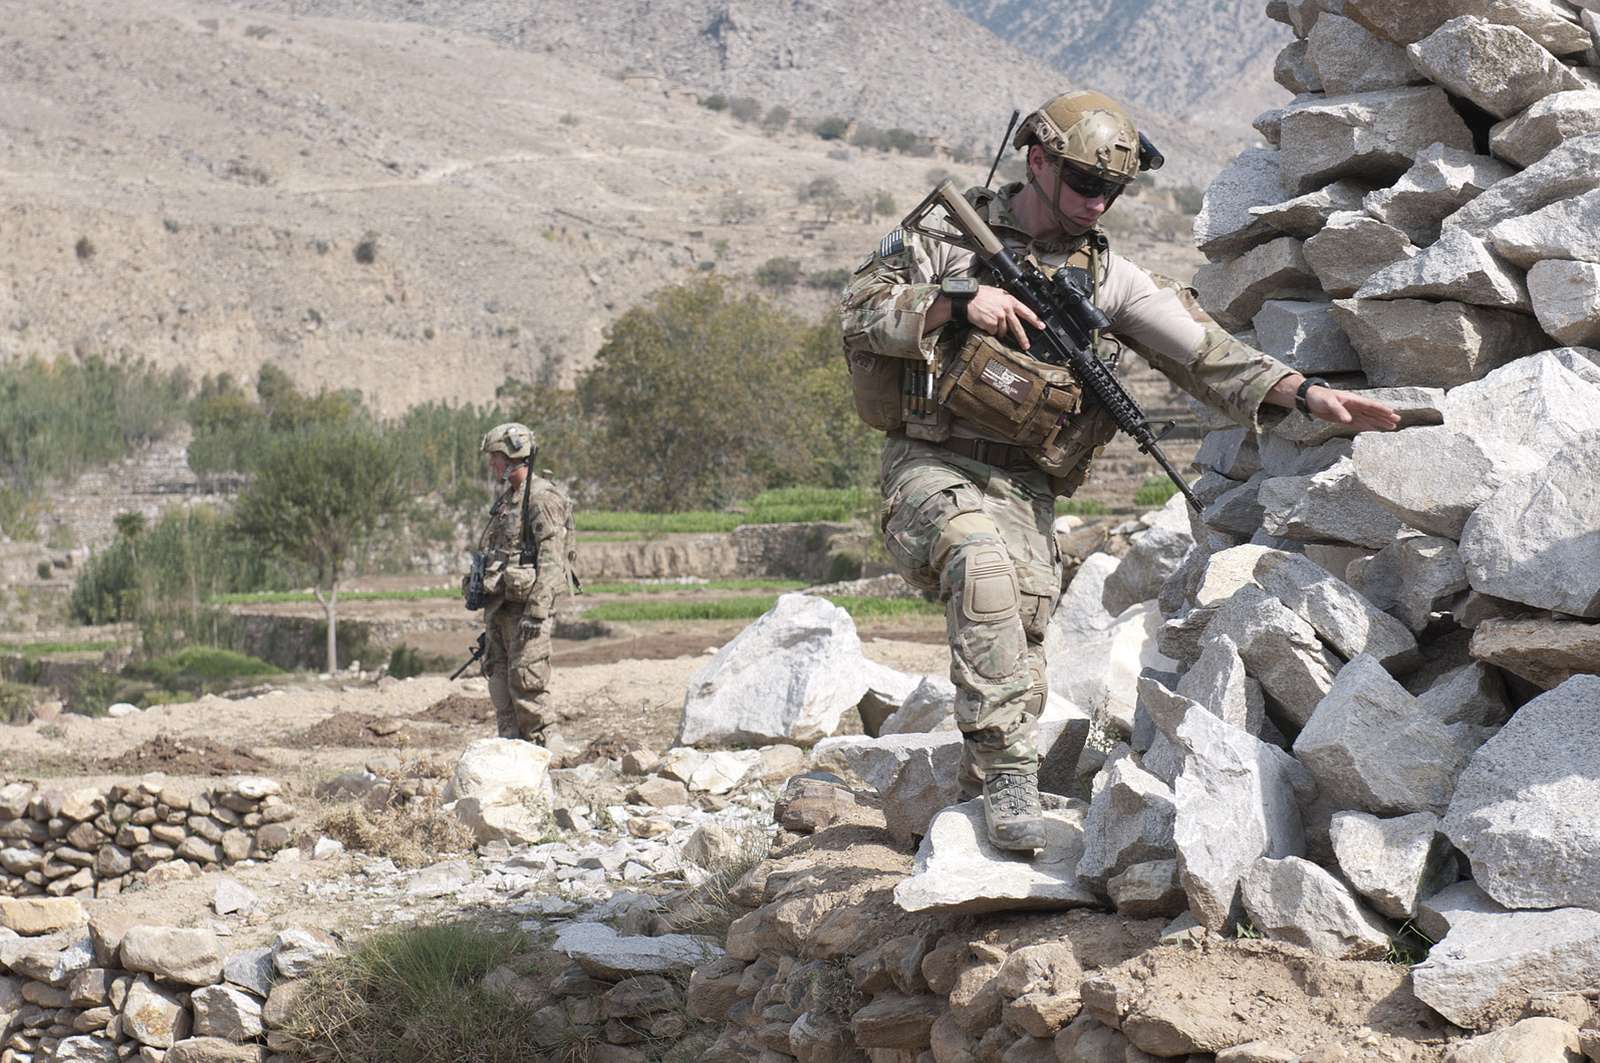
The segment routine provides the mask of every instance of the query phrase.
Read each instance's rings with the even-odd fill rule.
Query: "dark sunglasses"
[[[1103,197],[1110,201],[1115,199],[1125,187],[1122,183],[1112,180],[1100,178],[1064,163],[1059,166],[1060,180],[1076,193],[1087,199]]]

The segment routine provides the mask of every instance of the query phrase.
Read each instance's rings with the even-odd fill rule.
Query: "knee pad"
[[[1003,543],[997,537],[973,536],[958,543],[951,551],[943,573],[943,589],[948,598],[947,613],[952,649],[960,662],[985,680],[1011,682],[1025,671],[1026,638],[1020,615],[1021,602],[1016,572]]]

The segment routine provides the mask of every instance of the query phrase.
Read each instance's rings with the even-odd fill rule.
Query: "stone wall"
[[[134,883],[152,884],[193,875],[199,870],[270,855],[288,844],[293,808],[279,796],[280,786],[273,779],[236,776],[209,787],[151,776],[137,783],[66,790],[17,782],[0,787],[0,896],[113,896]]]
[[[103,912],[91,919],[74,898],[0,899],[0,1063],[112,1063],[124,1059],[188,1063],[289,1063],[291,1056],[269,1054],[293,1002],[301,974],[338,951],[331,938],[319,931],[284,930],[268,946],[229,951],[213,931],[132,924],[127,917]]]

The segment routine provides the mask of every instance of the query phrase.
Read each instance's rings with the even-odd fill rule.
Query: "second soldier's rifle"
[[[1017,260],[951,181],[945,179],[901,224],[906,230],[971,251],[989,269],[998,285],[1029,308],[1043,324],[1043,328],[1024,325],[1030,346],[1028,354],[1040,360],[1065,367],[1087,395],[1106,410],[1120,430],[1132,437],[1140,450],[1155,460],[1198,513],[1203,506],[1159,446],[1161,436],[1112,370],[1093,354],[1094,332],[1112,327],[1108,318],[1095,306],[1081,270],[1062,269],[1049,279],[1032,263]],[[929,226],[925,219],[939,207],[959,232]]]
[[[487,640],[487,633],[480,633],[469,658],[449,677],[450,681],[454,681],[474,663],[481,659],[486,652]]]

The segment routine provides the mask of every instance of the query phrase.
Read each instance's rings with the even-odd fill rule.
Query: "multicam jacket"
[[[497,567],[518,565],[524,538],[521,526],[524,489],[531,491],[528,503],[529,533],[537,562],[537,574],[525,603],[525,614],[541,619],[550,616],[556,598],[570,589],[568,571],[571,504],[556,485],[543,477],[530,476],[523,488],[510,487],[497,498],[490,509],[489,519],[479,540],[479,547]],[[497,593],[490,609],[500,604],[504,591]]]
[[[1112,321],[1111,336],[1137,352],[1186,391],[1245,425],[1260,430],[1283,413],[1261,405],[1272,385],[1293,371],[1277,360],[1233,338],[1201,310],[1191,288],[1149,273],[1108,249],[1098,229],[1082,236],[1033,240],[1020,228],[1010,204],[1024,186],[1018,182],[994,191],[973,188],[965,194],[1014,254],[1030,256],[1048,273],[1069,264],[1093,267],[1096,305]],[[937,297],[942,278],[980,275],[981,266],[970,251],[896,228],[856,270],[843,295],[840,311],[845,349],[934,364],[942,335],[949,328],[966,328],[965,324],[947,324],[924,335],[924,315]],[[958,421],[952,425],[951,435],[983,435]]]

